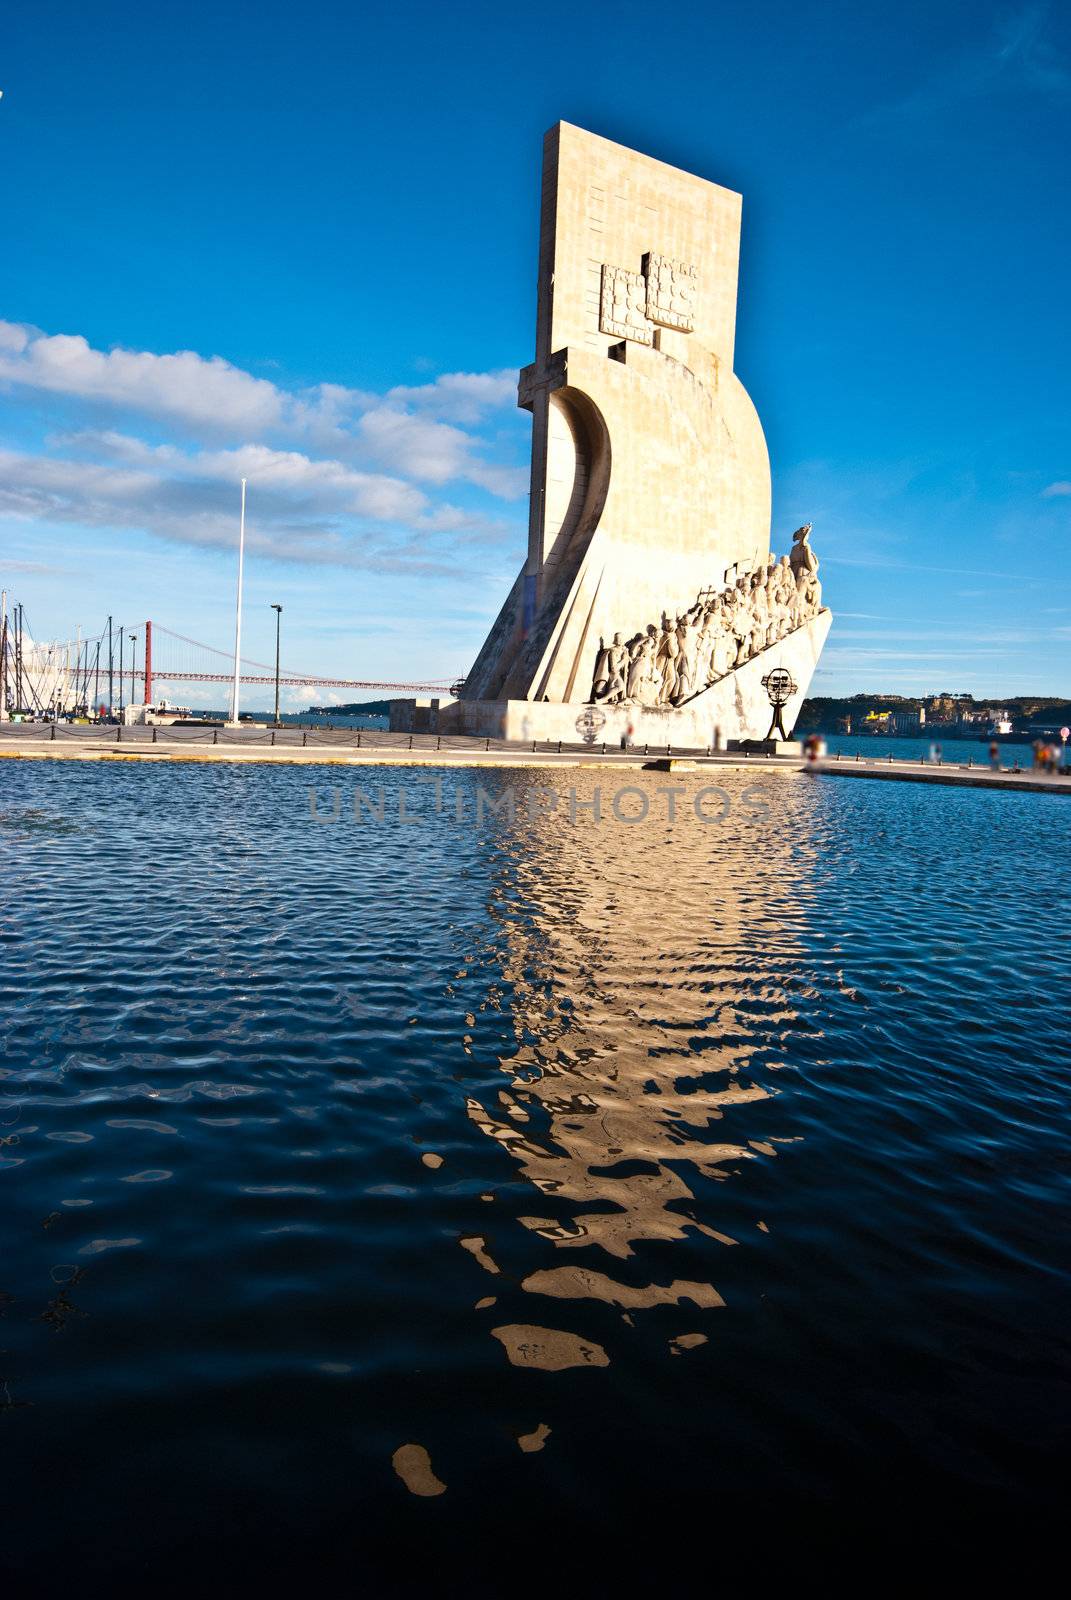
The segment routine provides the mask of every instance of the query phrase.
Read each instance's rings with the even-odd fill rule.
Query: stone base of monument
[[[729,754],[736,753],[800,757],[803,751],[802,741],[791,739],[783,740],[775,738],[763,740],[730,740],[726,747]]]
[[[831,613],[823,610],[813,619],[728,674],[681,706],[652,708],[631,704],[554,703],[518,700],[489,701],[461,700],[440,709],[439,731],[510,740],[618,745],[627,739],[632,746],[660,749],[752,748],[790,754],[799,753],[795,741],[770,740],[773,711],[763,680],[774,668],[784,667],[790,674],[796,689],[782,709],[783,728],[791,733],[831,625]]]

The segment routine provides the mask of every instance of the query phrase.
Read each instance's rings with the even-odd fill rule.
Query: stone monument
[[[519,377],[519,404],[534,416],[527,558],[454,704],[440,712],[441,728],[522,739],[600,739],[692,745],[765,738],[771,705],[763,680],[783,668],[795,692],[781,708],[781,726],[791,729],[830,626],[807,528],[798,529],[790,556],[770,556],[770,470],[764,436],[754,407],[733,369],[741,196],[727,189],[562,122],[545,138],[535,360]]]

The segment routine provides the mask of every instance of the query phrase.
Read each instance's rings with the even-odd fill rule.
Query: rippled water
[[[163,1578],[188,1561],[257,1589],[284,1572],[376,1594],[432,1574],[438,1593],[504,1593],[543,1562],[611,1576],[705,1552],[722,1572],[929,1538],[975,1553],[1052,1521],[1068,1410],[1068,806],[1051,797],[729,772],[694,814],[699,778],[633,773],[618,818],[610,804],[618,778],[600,772],[445,773],[440,794],[415,770],[7,763],[0,777],[3,872],[0,1119],[0,1564],[23,1576]]]
[[[943,737],[940,725],[936,724],[921,737],[854,734],[822,734],[830,755],[839,753],[845,760],[860,755],[864,760],[929,761],[935,760],[935,746],[939,747],[941,763],[946,766],[970,765],[976,767],[989,765],[991,740]],[[1027,738],[1008,739],[997,740],[1000,766],[1011,769],[1016,763],[1028,770],[1033,764],[1033,741]]]

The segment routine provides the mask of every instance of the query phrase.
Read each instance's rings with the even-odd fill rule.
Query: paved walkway
[[[429,734],[400,734],[377,730],[271,728],[170,728],[57,725],[0,724],[0,758],[271,763],[276,764],[475,767],[612,767],[636,769],[672,760],[674,769],[701,768],[808,770],[815,775],[1071,794],[1071,774],[1052,775],[947,761],[940,764],[845,755],[808,763],[801,756],[638,747],[624,751],[612,746],[536,744]]]
[[[395,734],[380,730],[312,729],[285,727],[275,731],[267,728],[172,729],[165,727],[154,729],[57,725],[54,738],[51,725],[0,725],[0,758],[103,760],[230,762],[467,767],[556,767],[598,766],[640,769],[655,762],[753,769],[757,766],[798,770],[802,764],[800,756],[694,751],[638,746],[626,750],[600,744],[526,743],[431,734]]]
[[[998,770],[966,762],[944,761],[936,764],[918,761],[875,759],[844,755],[840,757],[829,756],[814,764],[814,770],[822,776],[861,778],[890,781],[908,781],[978,788],[991,788],[1037,792],[1071,794],[1071,774],[1048,774],[1029,769],[1021,771],[1005,768]]]

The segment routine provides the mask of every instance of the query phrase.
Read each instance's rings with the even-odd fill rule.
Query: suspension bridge
[[[18,606],[13,617],[0,619],[0,704],[28,711],[65,710],[116,703],[152,702],[157,687],[234,682],[234,655],[149,620],[135,628],[106,628],[100,635],[60,641],[34,641]],[[386,693],[413,692],[448,693],[454,685],[449,680],[424,679],[403,681],[346,678],[255,660],[242,654],[239,663],[239,682],[244,685],[360,690]]]
[[[141,669],[134,668],[135,679],[141,681],[147,699],[151,699],[153,683],[157,681],[189,683],[234,681],[234,656],[189,638],[148,620],[145,627]],[[449,692],[451,681],[382,681],[325,676],[281,666],[278,676],[279,685],[319,688],[355,688],[376,690]],[[244,684],[275,685],[277,669],[272,665],[241,656],[239,679]]]

